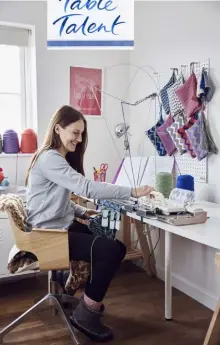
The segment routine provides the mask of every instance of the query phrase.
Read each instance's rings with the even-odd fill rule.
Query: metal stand
[[[0,332],[0,344],[4,343],[3,342],[3,339],[7,333],[8,334],[11,331],[21,323],[28,317],[30,313],[34,311],[45,302],[49,304],[48,305],[52,310],[52,314],[54,317],[54,312],[55,310],[59,313],[62,318],[68,329],[74,345],[80,345],[80,344],[77,338],[74,333],[74,329],[70,322],[68,317],[64,311],[62,305],[63,302],[72,302],[77,299],[71,296],[59,295],[50,292],[51,290],[50,283],[49,286],[49,293],[20,316],[6,327],[2,330]],[[49,272],[48,277],[53,277],[53,273]],[[54,282],[56,281],[52,280],[52,284],[56,283]]]

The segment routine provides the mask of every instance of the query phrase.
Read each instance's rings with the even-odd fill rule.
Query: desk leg
[[[171,232],[165,231],[165,319],[167,320],[171,320],[172,318],[172,236]]]
[[[204,341],[203,345],[219,345],[220,343],[220,299],[219,299],[210,324]]]

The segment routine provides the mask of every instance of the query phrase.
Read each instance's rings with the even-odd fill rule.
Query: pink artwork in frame
[[[74,67],[70,66],[70,105],[81,112],[84,116],[102,117],[102,95],[103,73],[102,69],[89,68],[83,67]]]

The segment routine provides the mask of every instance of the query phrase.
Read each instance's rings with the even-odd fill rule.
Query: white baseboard
[[[195,284],[176,274],[172,274],[172,286],[204,305],[208,308],[214,311],[219,297],[213,296],[199,286]],[[164,281],[165,279],[165,269],[157,266],[156,269],[158,278]]]

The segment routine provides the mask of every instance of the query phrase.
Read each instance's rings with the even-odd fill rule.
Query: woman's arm
[[[72,203],[72,208],[73,206],[75,216],[81,218],[84,216],[87,210],[88,209],[84,207],[73,202]]]
[[[43,152],[39,157],[36,163],[36,168],[38,167],[43,175],[49,180],[81,196],[94,199],[123,199],[128,200],[132,195],[132,188],[128,187],[119,186],[107,183],[93,181],[89,180],[69,166],[68,162],[64,159],[62,155],[55,150],[49,150]]]

